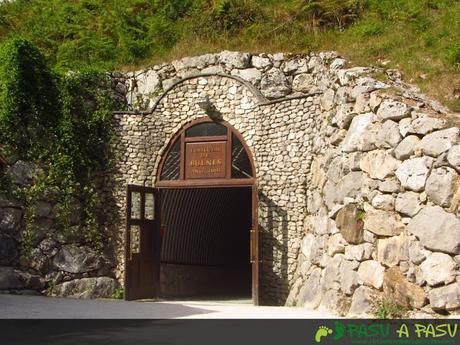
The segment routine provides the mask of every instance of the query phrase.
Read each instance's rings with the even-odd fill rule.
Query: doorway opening
[[[162,236],[160,276],[160,297],[167,298],[193,298],[232,299],[251,298],[252,290],[252,269],[250,261],[250,232],[252,225],[252,187],[217,187],[215,188],[180,188],[160,189],[162,204],[161,214],[162,226]]]

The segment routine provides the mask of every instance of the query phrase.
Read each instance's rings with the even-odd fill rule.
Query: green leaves
[[[100,178],[110,166],[110,151],[112,110],[122,108],[115,100],[111,88],[111,81],[106,73],[95,70],[86,70],[61,75],[53,73],[47,66],[41,54],[28,40],[13,38],[0,47],[0,147],[8,154],[15,154],[20,158],[34,163],[40,170],[30,188],[24,188],[22,198],[25,205],[26,230],[23,239],[24,247],[23,254],[27,257],[25,247],[30,246],[36,217],[33,211],[37,200],[48,200],[57,204],[57,216],[61,230],[65,233],[69,233],[71,216],[75,211],[75,203],[83,205],[81,224],[85,225],[85,239],[96,248],[102,248],[101,222],[98,213],[102,208],[103,201],[99,191],[103,186]],[[89,7],[93,2],[87,1]]]

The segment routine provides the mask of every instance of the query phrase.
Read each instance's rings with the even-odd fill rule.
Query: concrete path
[[[204,301],[163,301],[159,302],[149,301],[135,301],[131,302],[116,300],[82,300],[34,296],[0,295],[0,318],[8,319],[13,318],[29,319],[33,318],[40,319],[153,319],[230,319],[236,318],[249,319],[291,319],[332,318],[337,317],[328,313],[310,310],[302,308],[253,306],[250,300]]]

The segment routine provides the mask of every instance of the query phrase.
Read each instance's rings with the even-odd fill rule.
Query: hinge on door
[[[255,262],[253,249],[254,245],[254,240],[253,236],[256,232],[256,230],[252,229],[250,231],[251,236],[250,237],[250,262],[251,264]]]

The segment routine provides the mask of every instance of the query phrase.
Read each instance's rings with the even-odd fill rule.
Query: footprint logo
[[[332,334],[333,333],[332,329],[329,328],[325,326],[319,326],[319,327],[315,335],[315,341],[318,343],[320,343],[323,337],[326,337]]]

